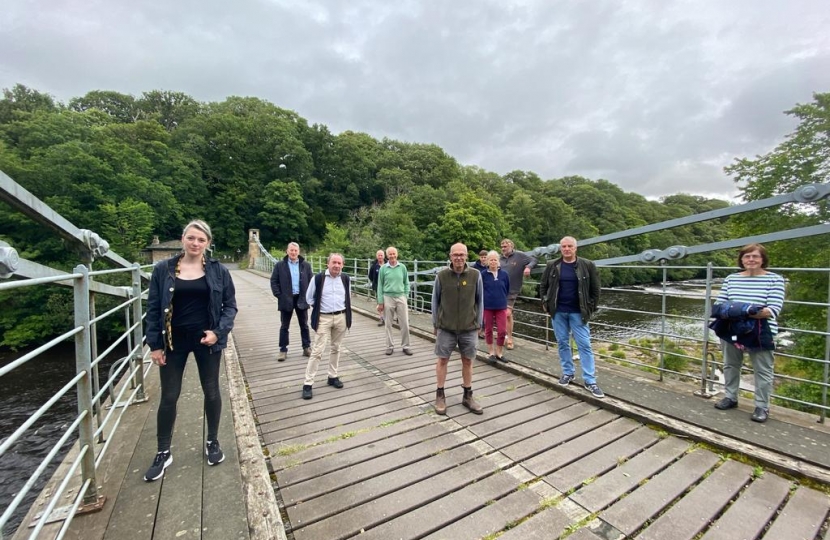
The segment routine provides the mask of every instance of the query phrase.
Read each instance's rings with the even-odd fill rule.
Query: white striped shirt
[[[767,306],[772,312],[773,316],[767,320],[772,334],[774,335],[778,332],[777,318],[783,307],[785,288],[783,277],[770,271],[762,275],[752,276],[738,273],[727,276],[715,303],[721,303],[727,301],[747,302]]]

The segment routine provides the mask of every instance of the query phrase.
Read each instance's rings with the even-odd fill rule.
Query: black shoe
[[[563,374],[560,378],[558,382],[559,385],[564,386],[568,386],[574,379],[574,375],[572,374]]]
[[[499,362],[506,364],[509,362],[504,356],[497,356],[496,359]]]
[[[306,400],[308,400],[312,399],[312,385],[303,385],[302,392],[302,398]]]
[[[408,348],[404,348],[403,351],[404,354],[408,356],[412,356],[413,354],[412,350]]]
[[[714,407],[719,410],[726,410],[736,408],[738,404],[737,400],[733,400],[727,397],[724,397],[719,401],[715,403]]]
[[[342,382],[339,378],[340,377],[335,377],[333,378],[329,377],[327,383],[329,385],[339,389],[343,388],[344,384]]]
[[[382,327],[380,326],[385,326],[385,321],[382,319],[380,319],[377,325],[377,326]]]
[[[493,354],[492,354],[488,356],[488,360],[489,362],[494,364],[497,363],[497,357]]]
[[[309,347],[304,347],[303,350],[303,356],[308,357],[312,356],[311,355],[311,348]]]
[[[225,456],[220,447],[218,440],[211,441],[207,441],[205,447],[205,453],[207,457],[207,461],[210,466],[216,465],[224,461]]]
[[[755,422],[762,423],[766,422],[768,418],[769,414],[769,410],[760,407],[756,407],[750,419]]]
[[[168,451],[157,453],[151,466],[144,475],[144,480],[149,482],[154,481],[162,477],[166,468],[172,464],[172,454]]]

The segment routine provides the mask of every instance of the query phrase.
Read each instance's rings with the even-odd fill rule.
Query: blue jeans
[[[581,313],[570,313],[556,312],[552,319],[552,325],[557,342],[563,375],[574,375],[575,370],[570,343],[570,335],[572,334],[578,349],[584,384],[596,384],[594,356],[591,347],[589,326],[582,321]]]

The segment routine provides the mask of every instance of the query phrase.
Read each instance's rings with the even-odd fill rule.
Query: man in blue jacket
[[[278,300],[278,308],[281,318],[281,324],[279,336],[279,345],[280,351],[277,359],[280,363],[286,360],[289,341],[289,328],[293,314],[296,313],[300,329],[303,353],[306,357],[310,356],[311,348],[310,334],[308,324],[308,304],[306,300],[306,293],[313,274],[310,264],[299,254],[300,248],[296,242],[290,242],[287,247],[285,257],[276,263],[270,281],[272,293]]]

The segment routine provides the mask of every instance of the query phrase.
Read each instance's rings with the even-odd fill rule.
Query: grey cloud
[[[686,2],[517,0],[513,1],[334,1],[242,0],[232,3],[208,0],[87,3],[69,0],[40,11],[28,0],[6,0],[0,18],[0,87],[21,82],[65,100],[98,88],[134,93],[160,88],[184,91],[203,101],[220,100],[231,94],[260,96],[338,132],[346,129],[410,141],[437,143],[461,162],[502,173],[517,169],[531,170],[546,178],[575,174],[604,179],[652,198],[681,191],[732,196],[735,188],[721,170],[731,159],[767,152],[795,126],[782,112],[830,86],[830,42],[827,12],[819,2],[759,3],[751,0]]]

